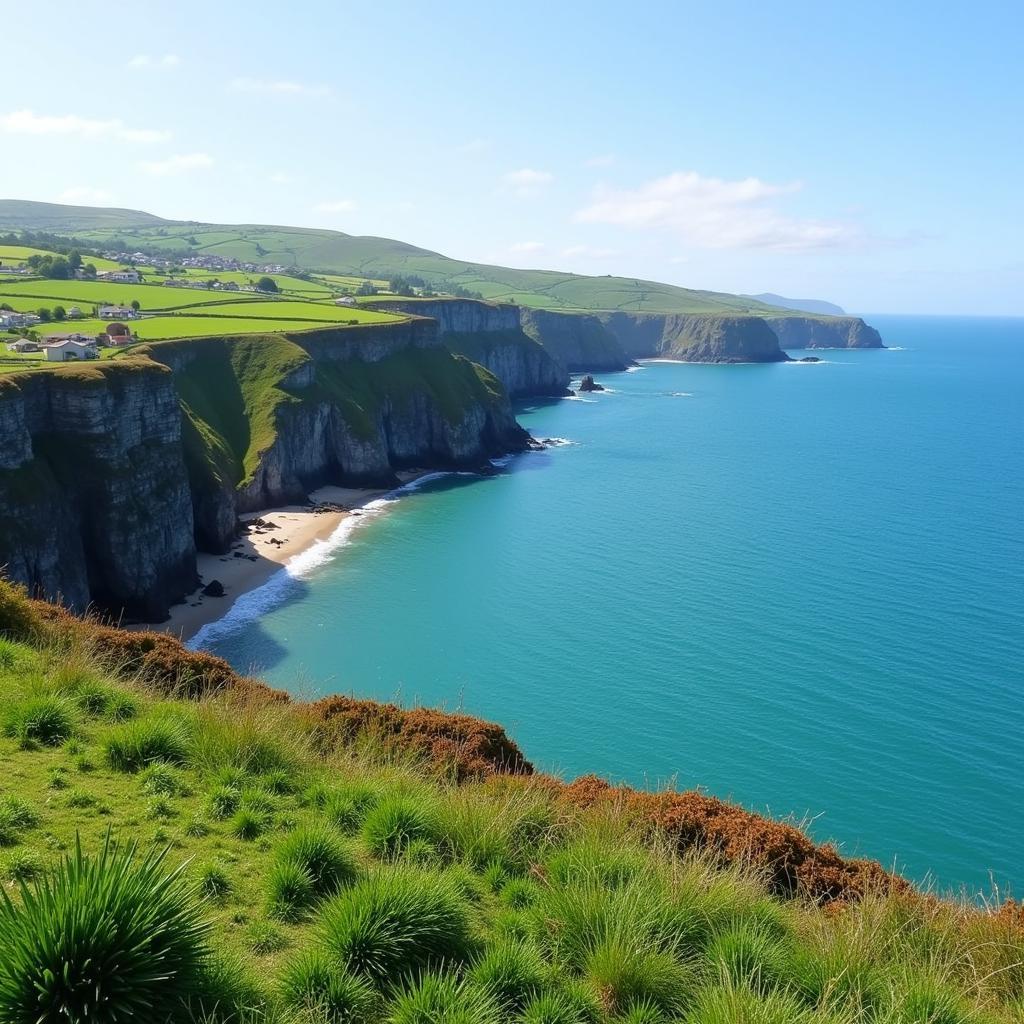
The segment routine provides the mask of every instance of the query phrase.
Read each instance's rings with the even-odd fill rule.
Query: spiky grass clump
[[[216,820],[220,820],[231,817],[238,809],[241,799],[241,788],[231,783],[225,783],[215,787],[209,794],[207,802],[207,811],[210,817]]]
[[[271,866],[267,880],[267,890],[266,911],[269,916],[291,923],[301,920],[317,901],[313,881],[308,872],[303,866],[290,860],[276,862]]]
[[[746,987],[728,983],[703,989],[697,996],[685,1020],[687,1024],[833,1024],[830,1020],[814,1014],[792,994],[780,992],[757,993]],[[901,1018],[896,1018],[891,1024],[910,1024]]]
[[[36,694],[12,703],[8,708],[4,723],[4,735],[17,739],[23,747],[38,744],[46,746],[59,746],[72,737],[76,724],[73,705],[62,696],[50,694]]]
[[[263,811],[249,807],[243,806],[232,816],[229,826],[233,835],[244,841],[253,841],[265,833],[271,827],[271,818]]]
[[[192,763],[201,772],[209,775],[226,768],[235,769],[248,777],[283,772],[292,777],[298,772],[306,754],[305,737],[296,730],[296,718],[286,710],[263,704],[226,704],[211,702],[199,708],[192,748]]]
[[[564,886],[590,880],[596,882],[609,889],[618,889],[650,872],[652,859],[642,850],[604,841],[599,836],[587,836],[564,848],[557,850],[548,857],[545,865],[548,879],[554,884]]]
[[[469,976],[474,983],[489,994],[506,1014],[520,1011],[544,986],[548,973],[537,949],[533,946],[523,942],[505,941],[492,944],[470,969]]]
[[[660,950],[621,935],[603,941],[587,956],[586,973],[608,1015],[617,1016],[641,1007],[652,1007],[668,1017],[673,1016],[683,1008],[694,986],[691,974],[670,951]]]
[[[287,937],[277,925],[270,921],[264,920],[259,920],[252,923],[247,930],[246,937],[247,945],[250,950],[258,955],[264,955],[277,952],[287,947],[289,941]]]
[[[314,894],[317,898],[323,898],[333,894],[342,887],[354,883],[358,876],[358,869],[355,859],[344,843],[326,829],[315,826],[308,826],[294,831],[281,842],[277,850],[277,859],[282,862],[291,862],[301,867],[311,880]]]
[[[499,1006],[488,993],[451,974],[427,973],[418,982],[395,999],[390,1013],[390,1024],[501,1024],[505,1019]]]
[[[51,877],[21,887],[21,902],[16,905],[5,892],[0,893],[0,932],[4,937],[4,954],[0,961],[0,1019],[13,1024],[36,1024],[40,1021],[176,1020],[182,1016],[188,1000],[199,997],[207,958],[207,926],[201,920],[201,905],[179,871],[166,873],[162,854],[152,854],[137,860],[134,847],[121,848],[108,839],[97,857],[84,856],[79,842]]]
[[[330,790],[307,794],[307,798],[321,807],[327,819],[337,828],[345,834],[353,834],[359,830],[367,813],[377,804],[384,792],[379,788],[364,782],[348,782]]]
[[[206,898],[216,901],[224,900],[232,891],[234,887],[225,865],[217,863],[211,863],[203,866],[198,870],[199,889]]]
[[[27,850],[23,850],[11,854],[3,861],[2,876],[5,880],[17,883],[25,882],[40,876],[43,871],[43,860],[37,853]]]
[[[362,827],[362,835],[367,848],[374,856],[384,859],[393,859],[403,854],[413,841],[436,843],[440,834],[437,817],[430,805],[415,797],[398,794],[391,794],[381,799],[365,816]]]
[[[363,1024],[376,1019],[380,1001],[378,995],[366,981],[339,967],[323,951],[315,950],[303,955],[287,967],[282,977],[281,988],[282,999],[287,1005],[319,1013],[333,1024]]]
[[[465,962],[473,949],[466,904],[446,878],[402,867],[392,867],[380,871],[338,894],[324,908],[321,924],[321,935],[326,946],[346,967],[378,984],[395,983],[402,977],[431,964]]]
[[[4,794],[0,799],[0,846],[8,846],[13,845],[20,841],[24,832],[37,826],[39,821],[39,815],[32,806],[20,798]]]
[[[704,954],[712,969],[723,979],[737,985],[748,985],[752,990],[762,992],[782,985],[794,975],[794,953],[789,943],[767,930],[759,923],[743,922],[713,937]]]
[[[111,767],[118,771],[135,773],[155,763],[163,763],[183,765],[189,760],[189,733],[181,721],[171,718],[152,717],[130,721],[118,727],[108,736],[105,746],[106,758]]]
[[[171,797],[187,794],[188,788],[185,784],[180,771],[167,763],[156,763],[143,770],[140,777],[142,791],[149,795]]]
[[[590,1000],[580,997],[577,993],[558,990],[544,992],[529,1001],[518,1019],[521,1024],[596,1024],[599,1018],[599,1013],[595,1004]]]

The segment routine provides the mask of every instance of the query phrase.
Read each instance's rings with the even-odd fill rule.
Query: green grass
[[[289,705],[248,703],[230,695],[180,702],[103,671],[69,634],[55,646],[23,640],[32,623],[0,589],[0,721],[22,721],[25,706],[43,700],[66,709],[73,729],[63,741],[23,743],[18,734],[0,736],[0,874],[10,905],[0,907],[0,1020],[28,1020],[27,994],[85,978],[69,999],[88,999],[108,954],[129,967],[110,982],[118,1000],[149,999],[174,1021],[183,996],[196,1008],[220,1000],[220,1013],[246,1003],[249,1024],[334,1021],[659,1024],[1011,1024],[1024,1004],[1024,929],[956,902],[869,894],[862,902],[832,909],[772,896],[761,878],[692,852],[683,855],[610,813],[578,810],[542,779],[471,781],[456,785],[363,739],[325,751],[309,714]],[[170,985],[117,950],[143,926],[143,954],[165,941],[181,969]],[[86,924],[103,908],[105,926],[78,931],[65,925],[72,908]],[[125,841],[139,848],[128,860]]]

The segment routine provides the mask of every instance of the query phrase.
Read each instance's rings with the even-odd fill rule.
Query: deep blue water
[[[614,390],[585,401],[559,401],[528,408],[520,418],[536,435],[569,438],[573,444],[519,457],[496,479],[449,477],[421,488],[352,533],[349,544],[303,578],[275,584],[253,603],[271,607],[256,621],[239,616],[206,638],[211,649],[303,696],[345,690],[376,698],[458,707],[505,724],[536,764],[571,775],[592,771],[637,784],[695,786],[774,814],[813,818],[812,833],[944,885],[987,890],[990,879],[1024,885],[1024,320],[878,317],[872,317],[892,351],[824,352],[822,364],[724,367],[653,363],[635,372],[599,377]]]

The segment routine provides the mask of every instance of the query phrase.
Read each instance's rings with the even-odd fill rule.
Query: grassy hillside
[[[819,849],[817,899],[784,869],[801,844],[799,833],[694,794],[650,796],[537,776],[500,729],[468,718],[333,698],[305,706],[238,677],[218,658],[184,652],[172,638],[101,628],[36,605],[0,582],[0,862],[4,899],[0,906],[0,1021],[112,1020],[432,1024],[868,1024],[1010,1024],[1024,1012],[1024,921],[1012,903],[997,913],[920,896],[880,874],[823,890],[829,851]],[[715,814],[731,823],[728,842],[714,828]],[[663,808],[657,821],[637,809]]]
[[[129,249],[150,245],[169,251],[215,254],[259,263],[275,263],[360,278],[385,279],[395,274],[416,274],[435,286],[456,283],[489,299],[508,301],[539,308],[697,313],[761,313],[774,309],[751,298],[707,291],[693,290],[656,282],[617,277],[593,277],[543,270],[523,270],[463,262],[399,241],[368,236],[352,236],[337,231],[256,225],[218,225],[167,221],[139,212],[108,210],[0,200],[0,230],[19,228],[53,231],[85,239],[103,247],[118,241]]]

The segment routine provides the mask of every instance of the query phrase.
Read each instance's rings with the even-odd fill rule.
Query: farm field
[[[34,255],[58,255],[48,250],[16,245],[0,245],[0,263],[9,264],[23,263],[30,257]],[[82,262],[91,263],[100,271],[113,270],[119,269],[122,265],[114,261],[100,257],[84,256]]]

